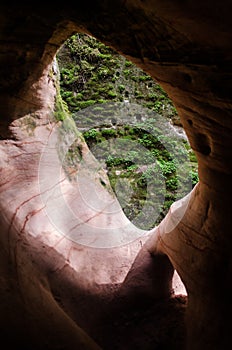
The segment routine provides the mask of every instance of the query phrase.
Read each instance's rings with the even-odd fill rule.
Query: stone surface
[[[136,309],[139,301],[147,301],[152,309],[160,299],[171,300],[173,296],[173,273],[175,269],[183,282],[188,294],[186,317],[186,350],[214,350],[230,348],[231,322],[231,222],[231,176],[232,168],[231,125],[231,58],[232,54],[231,1],[225,0],[222,7],[208,1],[188,1],[185,5],[180,1],[158,0],[136,1],[118,1],[113,2],[87,1],[76,10],[70,2],[49,9],[35,3],[29,5],[23,2],[9,6],[1,3],[0,84],[1,150],[0,200],[1,242],[0,250],[1,268],[1,327],[4,337],[10,342],[13,334],[18,343],[29,348],[95,349],[107,343],[107,317],[103,320],[99,316],[113,314],[113,305],[124,310],[128,305]],[[200,182],[188,196],[173,205],[168,215],[158,227],[126,245],[104,250],[97,248],[80,246],[59,232],[47,212],[49,198],[42,202],[38,168],[47,138],[55,127],[51,120],[54,108],[55,90],[52,67],[53,58],[64,40],[77,31],[84,31],[110,45],[153,76],[168,93],[178,111],[187,136],[198,158]],[[65,178],[62,184],[62,194],[73,203],[71,184]],[[135,347],[136,336],[131,326],[130,333],[124,332],[121,347],[130,342]],[[89,214],[81,204],[80,209],[88,220]],[[183,346],[183,342],[173,338],[177,346]],[[119,209],[120,222],[126,222]]]

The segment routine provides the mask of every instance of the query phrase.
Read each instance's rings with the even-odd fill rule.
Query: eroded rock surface
[[[231,283],[231,171],[231,60],[231,1],[224,1],[220,8],[211,2],[191,1],[184,5],[179,1],[150,1],[85,2],[76,11],[70,2],[45,10],[40,5],[29,6],[23,2],[11,6],[1,5],[1,73],[0,77],[1,153],[0,201],[1,211],[1,323],[4,336],[10,343],[13,337],[25,347],[34,348],[94,349],[109,341],[104,332],[107,321],[99,321],[99,315],[113,315],[112,304],[126,311],[126,305],[138,309],[137,300],[147,300],[151,308],[158,305],[158,299],[172,300],[172,280],[174,268],[179,273],[188,293],[186,328],[186,349],[226,349],[230,347]],[[41,155],[48,137],[57,128],[52,118],[55,101],[55,83],[53,79],[52,61],[60,45],[71,35],[78,31],[87,32],[113,47],[154,77],[168,93],[178,111],[190,143],[198,158],[200,182],[188,196],[172,206],[168,215],[159,226],[141,238],[121,247],[104,250],[82,247],[58,232],[46,210],[50,197],[41,200],[39,170]],[[135,346],[142,343],[134,343],[136,327],[132,325],[129,332],[122,331],[124,341],[120,345],[122,349],[130,343]],[[71,184],[64,179],[61,192],[73,203]],[[178,346],[183,346],[183,340],[180,335],[179,339],[170,338]],[[119,211],[120,220],[126,220]],[[82,207],[83,215],[89,215]],[[147,345],[155,346],[146,339]]]

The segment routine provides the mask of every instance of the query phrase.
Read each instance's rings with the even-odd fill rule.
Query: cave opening
[[[230,202],[231,196],[231,103],[228,92],[229,85],[231,52],[230,5],[228,1],[220,12],[209,3],[193,2],[185,7],[176,2],[155,2],[116,1],[114,5],[106,2],[96,2],[93,8],[87,5],[75,12],[71,4],[45,11],[35,4],[29,8],[21,2],[7,9],[2,5],[3,35],[1,61],[2,65],[1,92],[1,172],[1,285],[1,323],[4,337],[10,342],[13,332],[18,346],[36,348],[52,347],[95,349],[99,347],[92,340],[111,348],[113,334],[118,338],[115,347],[144,348],[145,341],[148,348],[186,348],[183,343],[185,325],[187,330],[187,349],[211,349],[227,348],[230,344],[231,325],[225,321],[230,312],[231,238]],[[95,110],[95,115],[108,114],[113,105],[118,117],[120,109],[131,113],[131,90],[121,80],[120,68],[115,74],[115,82],[104,91],[111,102],[107,101],[108,110],[102,109],[106,99],[100,96],[97,105],[94,98],[76,91],[63,97],[56,93],[56,63],[51,64],[56,48],[79,29],[93,34],[105,42],[110,44],[158,80],[174,101],[185,130],[199,162],[199,181],[195,171],[196,184],[188,195],[172,203],[167,213],[147,240],[141,240],[142,227],[130,226],[131,220],[138,224],[139,213],[144,202],[140,201],[135,185],[125,173],[137,174],[138,151],[148,159],[153,153],[156,160],[158,154],[149,144],[156,142],[149,129],[141,135],[137,126],[143,124],[144,107],[134,113],[135,124],[119,125],[118,118],[110,114],[111,124],[96,126],[79,131],[64,102],[65,98],[82,106],[74,114],[86,117],[85,111]],[[188,306],[182,301],[182,312],[174,312],[168,328],[160,319],[155,323],[151,314],[143,318],[140,304],[145,301],[154,310],[165,308],[170,316],[170,285],[175,267],[188,291]],[[163,181],[163,170],[170,171],[176,165],[173,159],[160,159],[157,165],[158,175],[165,188],[176,185],[174,178]],[[101,166],[92,155],[107,152],[103,143],[113,151],[118,145],[119,154],[107,154],[107,165]],[[164,99],[158,102],[151,92],[146,108],[155,108],[162,111]],[[80,75],[80,80],[76,81],[67,69],[67,78],[81,89],[88,80],[88,75]],[[120,223],[106,245],[102,228],[108,229],[116,221]],[[102,213],[113,196],[115,200],[105,216],[92,215],[96,208]],[[131,71],[130,62],[125,59],[123,74],[136,80]],[[81,185],[75,193],[76,165],[81,169]],[[97,71],[103,83],[109,74],[109,67],[102,67]],[[150,88],[154,85],[142,73],[138,79]],[[135,196],[138,204],[137,213],[128,208]],[[85,59],[81,66],[91,71],[93,65]],[[135,96],[138,100],[143,101],[143,92],[137,89]],[[134,144],[126,158],[122,160],[123,151]],[[146,172],[146,181],[140,181],[147,191],[147,178],[154,175]],[[100,53],[102,59],[111,60],[107,52]],[[99,57],[99,48],[95,49],[92,60]],[[149,162],[138,169],[147,172]],[[123,239],[132,233],[127,245]],[[121,236],[121,226],[127,223],[126,228]],[[120,92],[122,101],[114,100]],[[124,144],[118,143],[118,132]],[[157,144],[163,152],[161,139]],[[142,140],[142,144],[137,143],[135,136]],[[111,215],[118,219],[108,222]],[[120,307],[119,317],[113,317]],[[114,241],[114,237],[121,237],[121,241]],[[131,310],[129,319],[125,310]],[[119,328],[123,318],[124,329]],[[165,301],[159,309],[161,299]],[[160,327],[166,331],[160,333]]]
[[[124,212],[129,219],[142,229],[148,230],[159,224],[167,213],[172,203],[182,198],[189,193],[198,181],[198,171],[197,158],[189,143],[182,124],[176,110],[167,94],[154,79],[130,61],[111,48],[90,35],[82,33],[76,33],[65,42],[57,53],[56,58],[59,69],[59,93],[78,129],[81,133],[90,150],[98,160],[109,178],[111,186],[117,197]],[[75,152],[73,148],[68,156],[70,162],[74,161]],[[56,116],[58,120],[64,118],[62,112]]]
[[[153,79],[122,56],[89,35],[77,33],[65,42],[59,50],[53,65],[53,71],[58,77],[55,117],[60,126],[60,134],[56,148],[65,174],[70,182],[79,188],[79,194],[86,206],[81,209],[87,217],[88,227],[81,226],[81,234],[73,231],[84,221],[76,221],[76,214],[82,204],[78,203],[77,207],[73,206],[75,195],[74,189],[71,197],[64,201],[75,215],[59,222],[58,217],[63,218],[66,210],[62,210],[54,216],[54,207],[59,206],[57,200],[50,202],[46,196],[42,199],[50,209],[46,211],[51,220],[63,235],[72,241],[85,247],[114,249],[142,238],[143,244],[146,240],[146,234],[163,220],[172,203],[188,194],[198,181],[196,157],[188,142],[177,114],[166,93]],[[128,236],[118,241],[113,237],[117,231],[102,214],[98,221],[93,221],[93,226],[89,225],[94,212],[103,212],[100,203],[103,195],[104,206],[107,202],[102,190],[111,192],[112,188],[120,207],[135,227],[139,227],[139,232],[134,231],[131,237],[131,229],[127,232]],[[170,306],[171,310],[182,318],[186,302],[186,289],[175,269],[172,281],[172,288],[176,302],[171,307],[168,298],[155,320],[159,329],[159,322],[165,322],[168,329],[171,321],[169,313],[165,308]],[[137,316],[123,310],[122,316],[126,319],[122,322],[116,321],[122,329],[126,322],[141,322],[143,317],[147,317],[147,323],[152,322],[152,315],[143,315],[143,306]],[[158,194],[164,207],[158,203],[158,211],[163,213],[156,216],[156,222],[152,217],[157,210],[157,205],[138,205],[142,202],[152,202],[155,198],[148,191],[163,192],[169,190],[168,194]],[[47,177],[47,156],[40,163],[40,179]],[[103,235],[100,239],[96,238],[106,227],[113,232],[108,241]],[[49,165],[53,168],[53,173],[48,173],[53,182],[59,182],[55,175],[58,171],[53,162]],[[135,194],[136,190],[131,184],[141,181],[144,193]],[[93,334],[96,339],[103,343],[111,340],[98,338],[95,330]],[[160,338],[159,342],[165,341],[158,330],[156,336]],[[88,237],[90,230],[93,230],[95,239]],[[154,189],[148,180],[159,184]],[[72,222],[71,233],[67,233],[70,226],[66,222]],[[114,68],[106,66],[110,60]],[[184,184],[177,185],[177,181],[184,181]],[[184,329],[179,336],[183,340]],[[41,188],[42,193],[47,192],[46,188]],[[158,158],[159,169],[155,164]],[[143,92],[138,91],[141,84]],[[83,52],[75,52],[80,50],[84,46]],[[175,327],[178,333],[178,321]],[[128,206],[133,213],[128,212]],[[106,333],[101,328],[100,333]],[[84,230],[87,238],[83,237]],[[123,220],[119,225],[124,225]],[[89,178],[89,172],[93,173]],[[91,183],[96,184],[92,188]],[[65,198],[65,192],[61,191]],[[119,332],[125,332],[124,328]],[[90,206],[92,211],[88,212]],[[134,217],[139,219],[133,221]]]

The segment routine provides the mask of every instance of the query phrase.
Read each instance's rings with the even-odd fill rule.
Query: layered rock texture
[[[40,349],[164,349],[213,350],[230,348],[232,325],[230,321],[232,284],[231,229],[231,128],[231,62],[232,56],[231,1],[225,0],[220,8],[211,2],[189,1],[185,4],[179,1],[158,0],[144,1],[121,0],[74,3],[65,3],[49,9],[35,3],[29,5],[23,2],[8,6],[1,3],[0,110],[1,124],[0,195],[1,215],[0,275],[1,325],[2,337],[15,348]],[[64,162],[63,153],[75,128],[66,123],[65,129],[54,117],[57,105],[56,70],[53,62],[57,51],[67,38],[77,32],[86,32],[112,47],[152,76],[168,94],[177,109],[191,145],[198,159],[199,182],[185,198],[173,204],[166,218],[152,231],[142,232],[127,221],[114,195],[110,193],[107,178],[89,155],[87,147],[76,133],[83,168],[82,179],[87,180],[77,189],[75,169]],[[174,276],[180,276],[188,295],[187,305],[179,281],[176,290]],[[107,241],[102,233],[104,229],[112,237]],[[94,179],[88,170],[94,169]],[[95,194],[100,199],[94,202]]]

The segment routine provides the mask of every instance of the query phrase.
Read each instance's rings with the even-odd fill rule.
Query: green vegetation
[[[179,142],[168,138],[166,140],[162,139],[161,131],[153,134],[148,131],[150,123],[154,122],[154,119],[147,120],[143,123],[139,123],[137,127],[128,125],[119,126],[113,129],[91,129],[82,133],[90,148],[95,156],[100,162],[105,163],[111,185],[119,200],[127,217],[138,225],[143,222],[142,228],[148,229],[159,223],[166,214],[171,204],[176,200],[180,199],[186,194],[185,189],[189,190],[198,182],[197,169],[197,162],[187,161],[191,158],[193,153],[186,141],[182,142],[182,149],[179,148]],[[157,209],[159,214],[153,222],[152,216]],[[125,200],[125,195],[128,196],[128,201]],[[182,169],[183,166],[188,167],[188,169]],[[146,210],[143,209],[146,203]]]
[[[171,137],[167,130],[170,120],[179,119],[175,108],[165,92],[154,80],[131,62],[97,40],[85,34],[77,34],[68,39],[57,55],[60,72],[60,95],[57,99],[57,120],[63,120],[68,109],[91,151],[100,162],[104,163],[110,182],[127,217],[137,225],[144,229],[149,229],[160,222],[167,212],[172,203],[185,195],[185,188],[191,188],[198,182],[197,159],[188,142],[185,138]],[[161,125],[158,113],[166,121],[166,125]],[[72,149],[69,153],[70,158],[76,150]],[[154,219],[154,213],[159,213]]]
[[[108,101],[123,102],[126,98],[131,103],[138,103],[141,105],[170,118],[177,115],[176,111],[166,93],[152,78],[125,58],[118,54],[111,48],[103,44],[92,37],[85,34],[77,34],[69,38],[60,50],[57,56],[60,69],[60,83],[61,95],[72,113],[78,112],[79,110],[95,104],[103,103]]]

